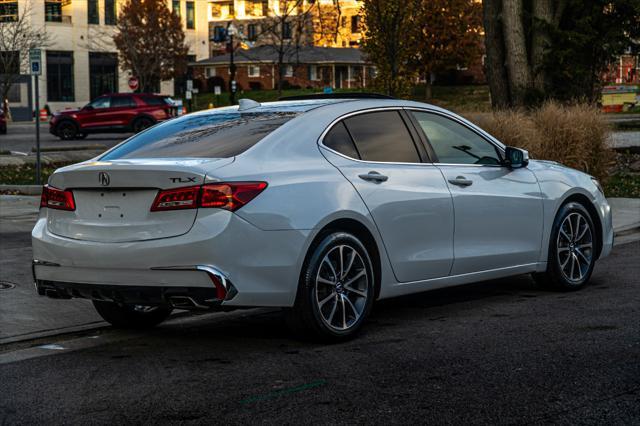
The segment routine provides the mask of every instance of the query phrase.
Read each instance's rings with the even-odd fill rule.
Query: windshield
[[[281,111],[241,112],[233,111],[189,115],[168,121],[132,137],[126,142],[106,154],[101,160],[131,159],[140,158],[223,158],[232,157],[240,154],[248,149],[285,123],[302,113],[298,111]]]

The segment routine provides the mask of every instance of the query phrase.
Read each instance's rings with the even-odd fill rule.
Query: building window
[[[285,22],[281,25],[283,25],[282,32],[282,36],[284,40],[288,40],[292,38],[291,25],[291,23],[289,22]]]
[[[260,77],[260,67],[256,65],[249,65],[248,68],[248,77]]]
[[[351,17],[351,31],[352,33],[356,33],[360,32],[361,15],[355,15]]]
[[[18,20],[18,5],[16,0],[12,2],[4,2],[0,3],[0,22],[14,22]]]
[[[116,0],[104,0],[104,6],[105,10],[104,13],[105,25],[116,25],[117,21],[116,4]]]
[[[291,65],[287,65],[285,66],[284,77],[293,77],[294,73],[293,66]]]
[[[310,65],[308,69],[309,71],[309,80],[314,81],[315,81],[319,80],[317,66],[313,65]]]
[[[266,16],[268,15],[269,7],[269,2],[265,0],[264,0],[260,3],[262,3],[261,14],[261,16]]]
[[[113,53],[107,53],[89,52],[90,97],[93,99],[101,95],[118,92],[118,65],[117,54]]]
[[[47,98],[49,102],[72,102],[75,100],[74,93],[73,54],[73,52],[51,51],[46,51],[47,71]]]
[[[45,22],[62,22],[62,3],[53,1],[45,1]]]
[[[248,24],[247,29],[247,37],[249,41],[255,41],[257,38],[257,34],[258,30],[257,28],[257,24]]]
[[[220,43],[225,41],[226,39],[226,30],[224,27],[220,26],[214,26],[213,29],[212,33],[210,36],[210,40],[216,43]]]
[[[193,1],[187,1],[186,4],[186,28],[189,29],[195,29],[195,2]]]
[[[88,0],[87,8],[88,14],[88,24],[99,24],[99,13],[98,0]]]
[[[175,14],[179,17],[181,16],[181,9],[180,0],[173,0],[172,3],[172,9]]]

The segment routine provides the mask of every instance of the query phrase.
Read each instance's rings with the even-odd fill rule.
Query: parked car
[[[261,104],[243,99],[238,106],[194,113],[161,124],[129,139],[93,160],[56,170],[43,190],[39,218],[33,230],[34,277],[39,294],[59,298],[90,298],[103,319],[118,327],[149,327],[166,320],[172,309],[224,309],[259,306],[284,307],[291,325],[325,339],[346,340],[360,329],[376,300],[472,282],[530,273],[542,284],[564,291],[581,289],[588,282],[597,259],[609,255],[613,242],[611,210],[595,177],[550,161],[530,160],[526,151],[507,146],[462,117],[435,106],[397,99],[305,99]]]
[[[0,109],[0,134],[6,134],[7,132],[7,126],[6,117],[5,113],[3,109]]]
[[[64,140],[86,137],[89,133],[109,133],[132,132],[137,133],[157,123],[173,117],[177,115],[177,110],[170,97],[152,94],[142,94],[120,93],[100,96],[81,109],[65,110],[54,114],[50,121],[50,133]]]

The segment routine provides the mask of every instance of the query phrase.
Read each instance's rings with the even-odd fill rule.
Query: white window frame
[[[284,77],[292,77],[294,76],[294,72],[293,65],[286,65],[285,68]]]
[[[253,78],[260,77],[260,66],[258,65],[248,65],[247,70],[248,77]],[[257,71],[257,72],[254,71],[258,70]]]

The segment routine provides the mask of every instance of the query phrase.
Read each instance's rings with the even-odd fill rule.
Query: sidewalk
[[[22,196],[0,195],[0,282],[8,282],[15,285],[12,289],[0,290],[0,345],[18,341],[106,326],[94,310],[92,305],[89,301],[77,299],[67,300],[54,300],[38,296],[34,291],[31,274],[31,251],[30,232],[37,217],[39,206],[39,196]],[[613,213],[613,223],[616,234],[616,243],[630,242],[640,238],[640,199],[618,198],[609,198]]]

